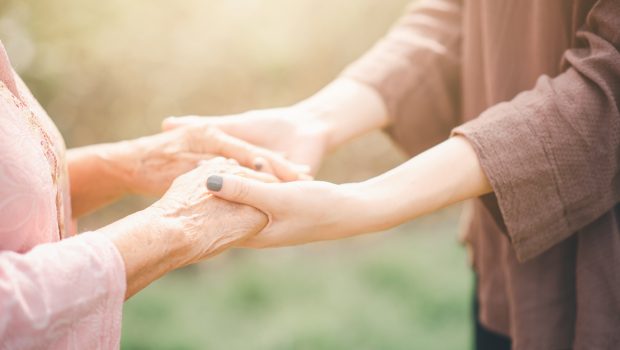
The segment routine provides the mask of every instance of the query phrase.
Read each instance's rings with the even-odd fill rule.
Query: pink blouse
[[[64,143],[56,127],[11,67],[5,49],[0,41],[0,349],[111,349],[119,347],[122,309],[126,285],[123,261],[117,249],[107,237],[96,233],[87,233],[68,238],[72,232],[70,194]]]

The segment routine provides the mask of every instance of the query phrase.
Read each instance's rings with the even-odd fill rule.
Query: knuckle
[[[242,201],[248,198],[250,192],[250,188],[247,184],[243,182],[239,182],[234,188],[233,192],[233,196],[238,199]]]
[[[202,132],[206,137],[218,137],[221,133],[222,132],[218,129],[212,126],[206,124],[201,126]]]

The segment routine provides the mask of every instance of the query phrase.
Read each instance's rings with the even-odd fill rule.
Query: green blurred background
[[[384,34],[410,1],[406,0],[115,0],[1,0],[0,5],[0,34],[14,65],[61,130],[69,147],[126,139],[157,132],[162,118],[169,115],[198,114],[217,115],[294,103],[316,91]],[[205,263],[170,274],[125,303],[122,349],[470,349],[471,337],[470,313],[471,277],[463,250],[457,242],[459,207],[454,207],[383,233],[343,241],[261,251],[233,250]],[[406,159],[379,131],[358,140],[329,156],[319,174],[319,178],[340,183],[364,179],[391,168]],[[150,204],[151,198],[128,198],[80,221],[80,230],[94,229]]]

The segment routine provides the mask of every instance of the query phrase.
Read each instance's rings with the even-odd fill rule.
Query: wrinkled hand
[[[188,127],[181,127],[170,131],[125,142],[121,144],[122,156],[115,155],[111,161],[116,163],[123,174],[122,178],[129,191],[137,194],[160,195],[169,187],[171,182],[178,176],[194,168],[202,160],[208,159],[219,156],[235,159],[244,166],[266,173],[270,173],[285,181],[289,181],[304,178],[309,170],[307,167],[292,163],[274,152],[258,147],[229,135],[218,129],[205,125],[199,125]]]
[[[243,246],[258,248],[294,245],[317,241],[336,239],[347,237],[365,230],[360,217],[366,209],[367,200],[358,189],[356,184],[338,185],[326,182],[312,181],[300,181],[276,184],[272,183],[266,183],[232,175],[211,175],[208,180],[208,188],[216,196],[227,200],[252,206],[267,214],[270,221],[267,227],[257,235],[243,242]]]
[[[205,126],[215,127],[232,136],[279,153],[287,159],[297,163],[309,165],[313,174],[317,171],[326,150],[327,144],[324,127],[315,120],[307,109],[299,106],[253,111],[225,117],[202,117],[198,116],[172,117],[165,119],[162,125],[164,130],[169,130],[184,126],[200,127]]]
[[[189,248],[184,257],[182,265],[191,264],[214,255],[233,245],[237,244],[259,232],[267,222],[266,216],[255,208],[222,200],[212,196],[208,191],[206,184],[209,174],[217,173],[222,174],[234,174],[243,178],[250,178],[261,181],[278,181],[272,176],[239,166],[233,161],[217,158],[202,163],[195,169],[175,179],[171,186],[164,196],[148,209],[163,222],[162,227],[171,228],[175,232],[182,235],[185,245]]]

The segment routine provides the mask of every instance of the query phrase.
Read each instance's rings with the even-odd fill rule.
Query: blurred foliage
[[[69,147],[132,138],[158,131],[161,119],[169,115],[218,115],[294,103],[316,91],[381,37],[402,11],[409,0],[180,0],[172,2],[161,0],[55,0],[1,0],[0,5],[0,37],[8,51],[14,66],[57,124]],[[457,208],[430,216],[382,235],[296,248],[253,252],[236,250],[191,269],[171,274],[126,303],[122,348],[133,349],[418,349],[457,349],[469,347],[469,277],[461,248],[455,242]],[[327,158],[319,178],[339,182],[364,179],[389,169],[405,159],[378,131],[354,142]],[[98,227],[147,205],[151,199],[129,198],[80,221],[81,230]]]
[[[329,242],[300,247],[262,251],[232,251],[223,259],[219,258],[204,264],[198,269],[185,270],[162,279],[127,303],[124,322],[123,349],[253,349],[257,350],[286,349],[330,350],[341,349],[426,349],[441,350],[468,349],[470,344],[469,293],[470,276],[464,261],[463,251],[454,241],[457,207],[430,217],[420,219],[391,232],[336,242]]]

